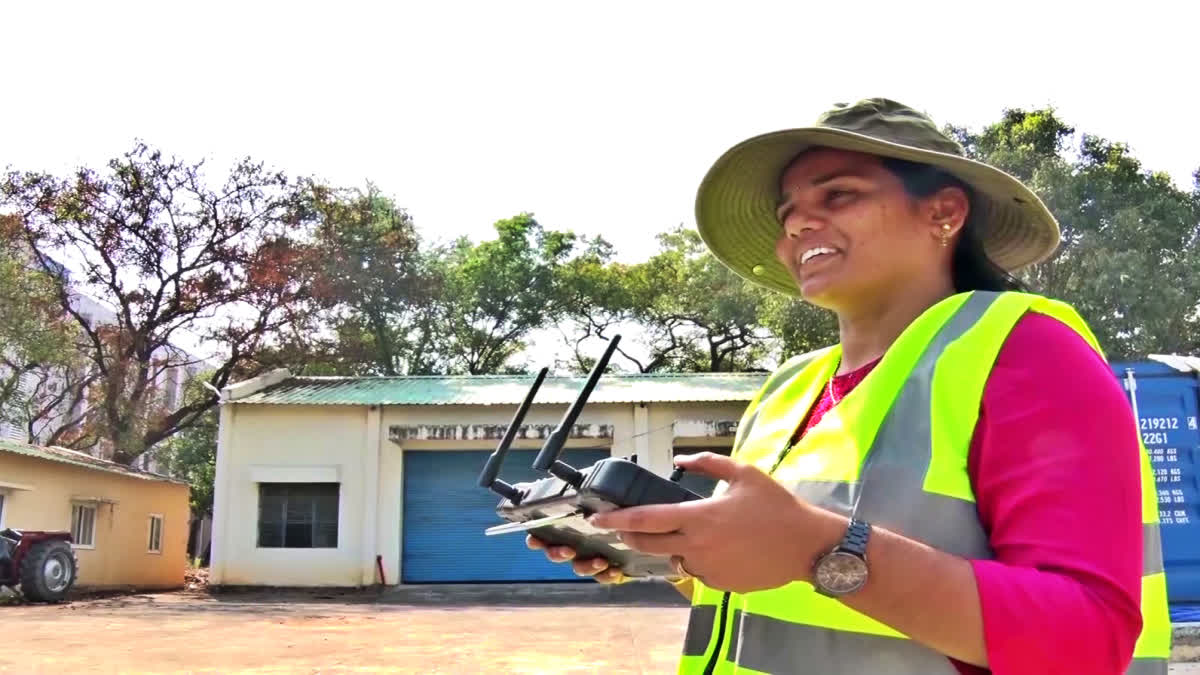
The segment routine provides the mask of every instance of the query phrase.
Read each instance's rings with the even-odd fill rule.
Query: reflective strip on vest
[[[946,318],[935,330],[901,383],[853,480],[811,479],[815,462],[846,460],[822,454],[766,456],[760,442],[778,443],[780,419],[758,419],[775,394],[788,404],[806,405],[814,389],[811,380],[832,362],[818,358],[804,358],[802,368],[789,368],[769,382],[748,409],[736,445],[745,446],[750,459],[799,496],[819,506],[846,515],[851,513],[880,527],[961,557],[990,560],[993,556],[965,476],[968,433],[949,438],[939,427],[941,449],[950,452],[935,458],[935,431],[934,388],[938,361],[992,309],[982,336],[964,340],[954,358],[976,358],[990,367],[992,354],[971,351],[981,345],[998,351],[1004,336],[1037,297],[1023,294],[974,292],[947,314],[945,305],[939,309]],[[884,672],[905,675],[957,672],[947,658],[835,600],[816,594],[809,584],[793,583],[777,589],[729,596],[727,626],[715,672],[754,671],[777,673],[801,672],[842,673]],[[1165,582],[1160,601],[1157,580],[1162,580],[1162,557],[1156,510],[1143,529],[1144,582],[1142,607],[1151,611],[1128,674],[1164,675],[1170,628],[1165,615]],[[680,673],[699,672],[709,661],[718,631],[718,605],[722,594],[697,582]],[[943,475],[933,475],[934,459]],[[1161,631],[1167,631],[1165,652]]]
[[[847,632],[834,633],[832,639],[824,629],[756,615],[745,615],[738,609],[733,616],[734,628],[716,673],[727,672],[735,668],[779,674],[799,672],[793,651],[802,651],[815,663],[833,664],[822,669],[820,673],[834,675],[857,675],[863,673],[893,673],[897,664],[928,659],[921,646],[910,640]],[[704,605],[694,608],[688,626],[681,672],[700,672],[715,626],[717,606]],[[1133,659],[1124,675],[1168,675],[1169,663],[1167,658],[1146,657]],[[745,635],[747,623],[750,632],[777,648],[738,653],[741,635]],[[957,671],[946,658],[940,657],[929,665],[931,675],[957,675]],[[695,668],[688,668],[689,662],[695,662]]]
[[[1125,675],[1168,675],[1169,669],[1169,663],[1167,658],[1146,658],[1142,659],[1135,659],[1131,664],[1129,668],[1125,671]]]
[[[1161,535],[1159,525],[1155,523],[1145,523],[1143,527],[1143,577],[1165,572],[1161,545]]]
[[[714,605],[700,605],[693,608],[690,617],[684,641],[683,652],[684,656],[699,656],[705,654],[708,647],[713,637],[712,633],[715,627],[716,616],[718,607]]]
[[[881,673],[921,673],[931,675],[958,675],[958,671],[945,656],[935,655],[932,659],[928,649],[913,641],[900,638],[890,638],[851,632],[831,632],[820,628],[737,611],[733,620],[734,629],[729,642],[727,659],[742,668],[768,673],[819,672],[823,675],[858,675]],[[742,644],[741,640],[758,640],[762,645]],[[815,664],[821,664],[818,670],[807,670]],[[803,660],[797,661],[797,654],[803,654]],[[908,664],[919,665],[916,670]],[[897,664],[905,664],[898,671]]]

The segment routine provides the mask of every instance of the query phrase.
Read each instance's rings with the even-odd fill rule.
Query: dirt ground
[[[230,673],[324,673],[329,672],[575,674],[674,673],[687,615],[686,605],[666,593],[602,596],[577,587],[522,587],[410,588],[401,593],[322,591],[256,591],[211,594],[202,590],[78,599],[62,605],[0,605],[0,623],[4,628],[6,649],[0,651],[0,673]],[[1176,645],[1176,659],[1200,659],[1198,639]],[[1175,663],[1171,675],[1200,675],[1200,663]]]
[[[539,606],[498,606],[493,602],[470,605],[364,599],[337,594],[289,593],[286,598],[264,593],[217,595],[187,591],[74,601],[60,606],[33,605],[0,607],[7,649],[0,650],[0,671],[25,673],[130,672],[314,672],[479,673],[674,673],[686,619],[686,608],[661,602],[649,607],[607,602],[543,603]]]

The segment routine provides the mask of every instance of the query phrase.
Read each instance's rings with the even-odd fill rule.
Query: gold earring
[[[940,238],[941,240],[941,245],[944,247],[948,247],[951,236],[951,231],[952,227],[950,223],[946,223],[942,225],[943,233]]]

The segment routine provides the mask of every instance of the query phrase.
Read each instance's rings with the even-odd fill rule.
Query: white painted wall
[[[731,447],[733,438],[692,437],[675,438],[675,421],[701,421],[710,422],[739,421],[747,403],[713,403],[704,405],[685,403],[648,403],[648,414],[650,434],[651,460],[647,465],[651,470],[662,475],[668,475],[673,468],[672,451],[673,446],[718,446]]]
[[[364,467],[367,433],[368,409],[361,406],[241,406],[227,406],[221,422],[230,426],[222,429],[215,489],[212,580],[215,584],[255,584],[297,586],[329,585],[350,586],[363,584],[363,525],[365,521],[364,494],[369,472]],[[338,548],[310,549],[257,548],[258,493],[257,477],[284,481],[309,475],[322,477],[331,473],[340,481],[338,536]]]
[[[234,403],[223,405],[218,449],[211,571],[213,584],[308,585],[360,585],[377,583],[376,555],[381,556],[386,583],[397,584],[401,574],[403,450],[478,449],[480,469],[497,443],[493,440],[463,441],[407,440],[403,446],[387,438],[390,425],[509,424],[516,406],[391,406],[387,407],[260,405]],[[288,467],[321,469],[335,468],[342,484],[339,513],[339,545],[337,549],[257,549],[257,473],[275,471],[283,475]],[[567,447],[609,447],[615,457],[638,453],[640,463],[665,476],[670,470],[676,420],[721,422],[739,419],[745,404],[732,403],[638,404],[589,404],[577,423],[613,426],[613,439],[572,439]],[[524,423],[557,425],[567,407],[533,405]],[[687,445],[730,445],[733,439],[692,439],[678,439]],[[530,439],[514,442],[514,448],[540,448],[542,441]]]

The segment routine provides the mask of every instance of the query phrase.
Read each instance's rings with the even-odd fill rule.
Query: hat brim
[[[979,233],[988,258],[1009,273],[1047,259],[1058,246],[1060,235],[1059,224],[1038,196],[1016,178],[992,166],[957,155],[915,148],[836,128],[812,127],[777,131],[753,137],[731,148],[714,163],[700,184],[696,199],[696,220],[699,233],[716,258],[746,279],[782,293],[799,297],[800,292],[792,275],[775,257],[775,244],[782,229],[775,216],[781,174],[790,162],[803,151],[817,146],[858,152],[930,164],[962,179],[976,191],[974,207],[982,214]]]

